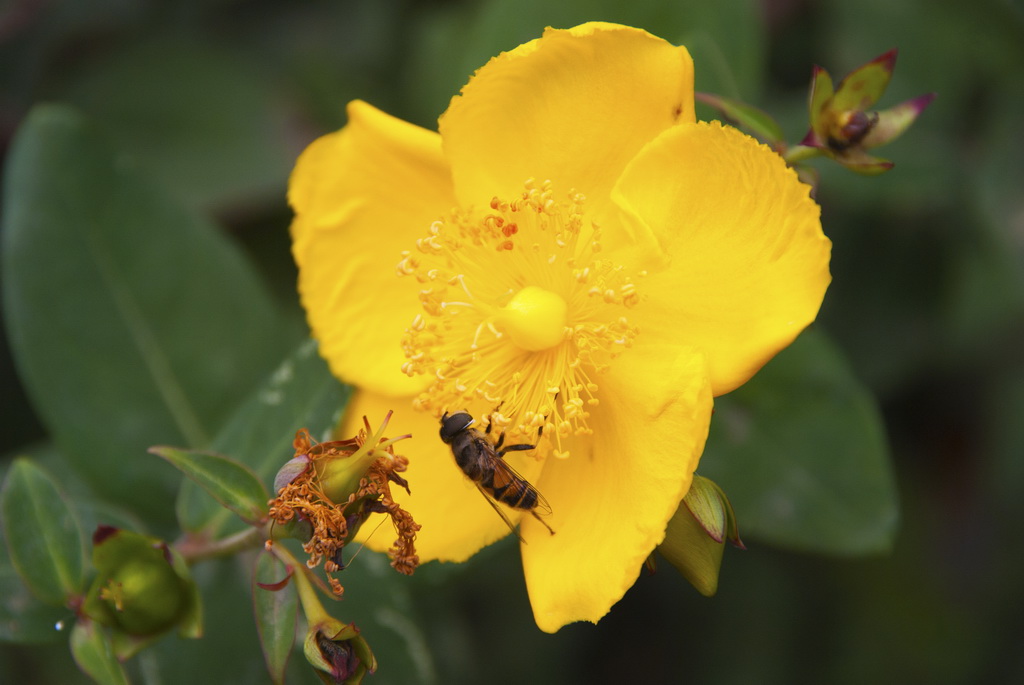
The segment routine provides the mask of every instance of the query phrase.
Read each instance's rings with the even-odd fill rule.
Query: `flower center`
[[[536,352],[554,347],[565,339],[568,308],[564,298],[554,293],[533,285],[520,289],[497,315],[496,322],[499,330],[506,332],[514,343],[525,350]]]
[[[574,192],[557,200],[548,181],[539,184],[530,180],[521,195],[513,200],[492,199],[487,212],[453,209],[447,217],[432,224],[427,235],[416,242],[416,250],[404,252],[397,273],[417,280],[422,311],[407,329],[402,342],[407,359],[402,370],[409,375],[428,375],[435,380],[414,404],[438,417],[445,411],[468,409],[480,418],[487,413],[498,428],[509,433],[506,442],[536,442],[539,427],[554,441],[557,456],[568,456],[561,449],[561,439],[569,435],[589,433],[589,409],[598,403],[598,377],[610,360],[630,346],[638,331],[624,314],[641,299],[631,276],[619,265],[601,256],[600,228],[585,215],[585,197]]]

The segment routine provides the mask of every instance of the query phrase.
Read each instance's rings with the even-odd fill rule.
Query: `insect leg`
[[[543,525],[546,527],[551,535],[555,535],[555,532],[546,521],[543,520],[539,514],[535,511],[531,509],[529,513]]]
[[[502,449],[498,449],[497,453],[499,457],[503,457],[505,453],[512,451],[522,451],[535,449],[536,445],[526,444],[515,444],[513,445],[508,445]],[[496,449],[501,447],[501,441],[495,445]]]

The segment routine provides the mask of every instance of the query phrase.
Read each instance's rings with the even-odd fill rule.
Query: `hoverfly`
[[[551,508],[545,499],[534,487],[502,458],[508,452],[534,449],[536,445],[524,444],[503,445],[505,436],[503,432],[496,443],[492,443],[488,436],[471,427],[474,422],[473,417],[464,410],[449,415],[446,411],[441,419],[440,437],[452,450],[456,463],[463,472],[476,486],[512,531],[523,541],[522,537],[508,517],[496,503],[500,502],[512,508],[528,512],[548,529],[550,533],[555,533],[538,513],[551,514]],[[491,427],[490,422],[485,433],[489,435]]]

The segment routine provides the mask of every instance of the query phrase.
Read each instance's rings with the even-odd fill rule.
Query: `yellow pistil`
[[[560,296],[535,286],[527,286],[515,294],[509,302],[497,315],[497,327],[508,334],[514,343],[526,351],[541,351],[555,346],[566,338],[566,326],[567,304]]]
[[[511,200],[493,199],[487,212],[453,210],[447,217],[431,225],[427,236],[417,241],[416,250],[403,253],[397,273],[415,278],[421,285],[419,297],[423,309],[407,330],[402,342],[407,359],[402,370],[409,375],[429,375],[435,382],[415,400],[418,407],[439,416],[445,411],[482,404],[492,411],[492,420],[514,440],[534,440],[540,427],[558,443],[565,436],[588,433],[589,408],[598,402],[598,375],[612,358],[631,345],[637,333],[624,314],[641,300],[634,282],[621,266],[601,257],[600,229],[585,213],[585,197],[572,191],[561,199],[554,197],[550,182],[538,183],[530,180],[520,197]]]

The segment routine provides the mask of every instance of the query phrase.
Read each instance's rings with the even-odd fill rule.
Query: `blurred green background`
[[[40,103],[72,104],[109,135],[118,154],[191,211],[211,217],[250,256],[269,286],[276,330],[236,330],[237,336],[273,337],[265,358],[249,360],[251,385],[305,335],[288,247],[287,176],[298,153],[317,136],[343,125],[345,103],[356,97],[429,128],[468,76],[491,56],[538,36],[545,26],[567,27],[594,18],[636,25],[689,48],[695,59],[697,89],[739,98],[777,115],[792,143],[806,132],[806,92],[813,63],[839,76],[895,46],[900,50],[895,76],[881,107],[933,90],[939,97],[903,138],[877,152],[897,165],[885,176],[867,179],[821,161],[824,229],[833,241],[833,283],[819,319],[879,401],[890,441],[901,501],[901,525],[890,553],[860,558],[832,558],[778,549],[748,539],[748,551],[727,550],[718,596],[700,597],[667,565],[639,582],[599,625],[571,625],[550,637],[533,625],[517,552],[511,539],[486,550],[467,566],[422,568],[396,611],[372,589],[376,560],[345,582],[352,595],[337,613],[369,611],[392,632],[366,633],[383,664],[370,683],[563,683],[684,682],[705,683],[1024,682],[1024,399],[1024,10],[1009,0],[723,0],[716,2],[633,0],[407,0],[276,2],[265,0],[8,0],[0,4],[0,140],[5,148],[31,108]],[[241,570],[228,563],[202,568],[206,585],[244,609],[236,615],[210,615],[203,647],[165,639],[160,660],[147,657],[135,666],[138,683],[265,683]],[[2,454],[33,452],[46,462],[48,432],[25,395],[3,341]],[[86,683],[60,642],[0,646],[0,681],[14,683]],[[289,682],[314,682],[299,662]],[[62,486],[76,491],[75,476],[57,470]]]

